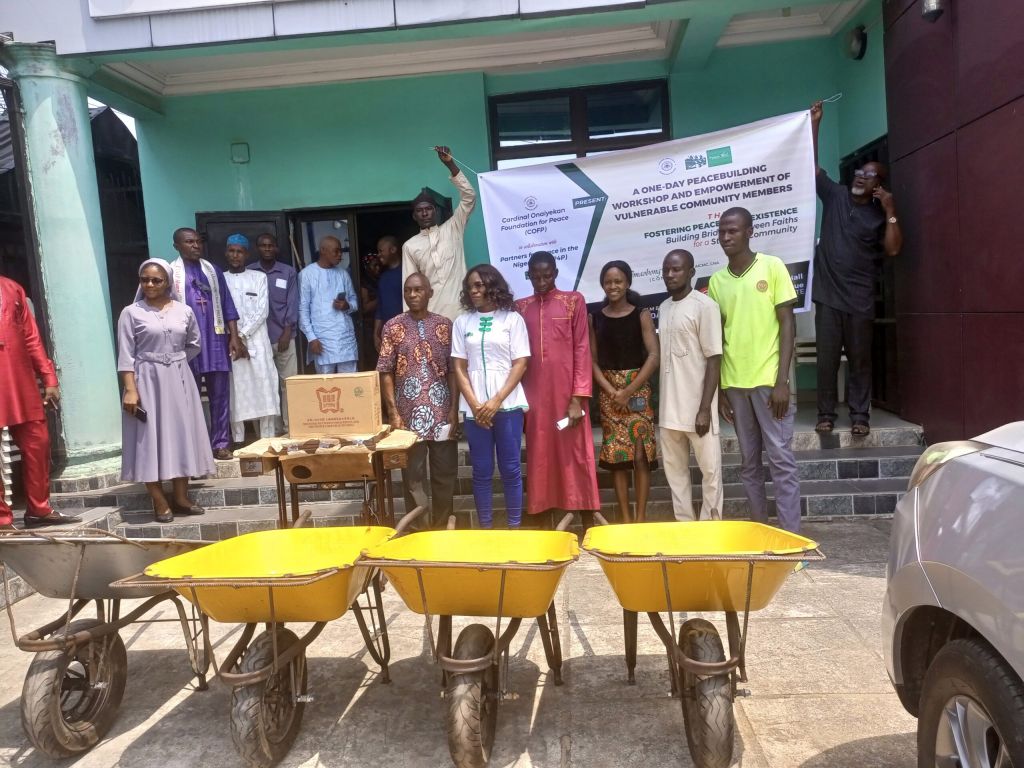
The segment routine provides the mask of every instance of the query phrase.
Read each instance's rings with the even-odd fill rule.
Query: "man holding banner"
[[[870,162],[855,171],[853,181],[849,188],[833,181],[817,163],[818,132],[823,113],[822,101],[811,107],[812,133],[815,156],[817,193],[822,202],[821,235],[814,259],[813,289],[817,358],[817,377],[818,433],[832,432],[837,415],[837,379],[842,353],[845,349],[849,367],[847,399],[854,436],[862,437],[869,434],[876,277],[881,256],[897,256],[903,243],[892,194],[882,186],[887,170],[883,163]]]
[[[516,308],[525,320],[530,342],[531,362],[523,379],[523,386],[530,406],[525,425],[527,452],[527,513],[534,516],[551,509],[591,511],[600,509],[591,421],[584,407],[592,395],[592,365],[586,303],[581,293],[556,289],[555,283],[558,273],[554,256],[550,252],[541,251],[531,254],[528,274],[535,295],[516,301]]]
[[[402,250],[402,280],[407,280],[410,275],[419,272],[427,277],[435,295],[431,305],[433,311],[453,321],[462,311],[460,296],[466,268],[463,239],[467,222],[475,206],[476,194],[471,184],[455,162],[447,146],[434,147],[439,159],[451,173],[451,182],[459,191],[460,200],[450,219],[438,225],[438,210],[433,198],[425,189],[412,201],[412,216],[421,231],[404,243]]]
[[[727,266],[711,275],[708,294],[719,304],[724,327],[721,384],[724,395],[719,404],[722,417],[735,426],[741,455],[741,474],[753,521],[768,523],[764,467],[760,455],[764,449],[770,465],[779,526],[794,533],[800,528],[800,485],[792,446],[795,405],[790,402],[789,373],[795,338],[794,306],[798,297],[785,264],[777,257],[751,251],[749,244],[754,231],[751,213],[745,208],[733,207],[721,215],[718,224],[718,240],[728,259]]]

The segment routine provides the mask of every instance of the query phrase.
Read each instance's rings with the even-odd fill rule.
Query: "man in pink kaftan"
[[[526,488],[528,514],[535,515],[549,510],[594,511],[600,508],[589,403],[592,391],[592,365],[585,298],[579,292],[558,290],[555,286],[557,271],[554,258],[549,252],[537,252],[531,256],[528,272],[535,294],[516,302],[517,311],[523,316],[528,330],[531,352],[530,362],[522,382],[529,405],[525,423],[527,467]]]

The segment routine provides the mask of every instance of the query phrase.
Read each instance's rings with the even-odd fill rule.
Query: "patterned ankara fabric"
[[[646,454],[648,464],[652,470],[657,467],[657,456],[654,426],[654,413],[651,402],[652,388],[649,381],[636,391],[634,398],[644,398],[644,409],[639,412],[628,411],[620,412],[607,394],[602,390],[599,396],[599,401],[603,438],[598,465],[607,470],[631,469],[634,464],[636,446],[641,444]],[[628,386],[639,373],[638,369],[627,371],[602,370],[603,375],[615,389],[620,390]]]
[[[447,423],[451,405],[448,377],[450,363],[452,321],[441,315],[429,312],[424,320],[417,320],[406,311],[390,320],[383,326],[381,347],[377,367],[378,372],[393,373],[395,380],[395,398],[399,413],[407,428],[414,432],[423,440],[436,440],[439,429]]]

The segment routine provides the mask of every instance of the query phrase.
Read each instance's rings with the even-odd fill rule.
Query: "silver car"
[[[1002,426],[973,440],[941,443],[929,447],[918,461],[911,476],[908,493],[898,503],[893,522],[883,618],[884,651],[889,675],[904,707],[918,719],[918,768],[1024,768],[1024,493],[1024,421]]]

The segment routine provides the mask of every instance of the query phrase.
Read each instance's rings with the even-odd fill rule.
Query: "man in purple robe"
[[[190,363],[198,388],[205,382],[210,408],[210,437],[214,458],[220,460],[230,459],[230,382],[231,360],[249,356],[238,336],[237,323],[239,316],[221,270],[202,257],[203,244],[198,232],[189,228],[179,228],[173,234],[173,246],[182,258],[171,264],[175,292],[193,311],[200,329],[201,351]]]

